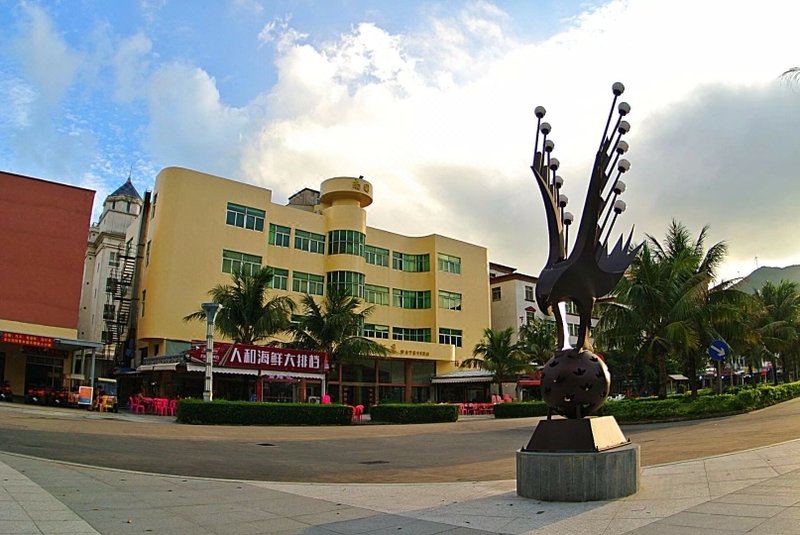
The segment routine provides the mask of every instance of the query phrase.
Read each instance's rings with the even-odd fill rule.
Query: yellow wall
[[[432,343],[386,340],[378,340],[393,349],[396,357],[439,361],[438,374],[453,369],[456,363],[471,356],[471,350],[490,324],[487,252],[485,248],[440,236],[409,237],[368,227],[364,208],[372,202],[372,186],[365,180],[342,176],[327,180],[321,185],[322,201],[314,212],[272,203],[270,190],[186,169],[172,167],[162,170],[155,181],[156,213],[150,220],[145,242],[150,242],[150,261],[143,269],[139,296],[146,291],[145,314],[139,321],[140,346],[166,340],[204,339],[206,326],[201,322],[183,323],[184,316],[199,309],[200,303],[208,300],[208,291],[213,285],[229,283],[230,275],[222,272],[222,250],[226,249],[261,256],[263,265],[290,270],[288,293],[299,300],[299,295],[292,293],[292,272],[297,271],[325,276],[327,271],[344,270],[364,273],[367,284],[386,286],[390,289],[431,290],[431,308],[418,311],[377,304],[369,322],[392,327],[430,328]],[[362,256],[317,254],[293,248],[295,229],[326,235],[331,230],[344,229],[357,230],[366,234],[366,244],[389,249],[389,267],[368,265]],[[228,202],[264,210],[266,214],[263,233],[227,225],[224,221]],[[430,255],[430,272],[412,273],[391,269],[391,251]],[[268,245],[268,231],[270,222],[292,228],[289,248]],[[462,311],[438,309],[439,289],[462,293]],[[438,327],[462,329],[464,338],[461,348],[438,344]],[[437,257],[439,252],[461,258],[461,274],[438,272]]]

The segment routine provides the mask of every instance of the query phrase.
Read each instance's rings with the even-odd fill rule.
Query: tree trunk
[[[659,382],[658,391],[658,395],[659,399],[666,399],[667,395],[667,380],[666,357],[665,353],[657,355],[658,371],[658,378]]]

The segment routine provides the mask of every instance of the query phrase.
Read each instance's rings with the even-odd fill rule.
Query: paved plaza
[[[111,534],[146,533],[228,534],[263,533],[286,534],[501,534],[620,534],[675,535],[704,533],[714,535],[753,533],[765,535],[800,534],[800,440],[789,441],[727,454],[643,467],[640,492],[627,498],[606,502],[550,503],[516,497],[514,478],[437,483],[304,483],[179,476],[98,467],[13,453],[0,453],[0,533],[28,534],[96,533]],[[153,423],[163,434],[174,428],[188,428],[165,420]],[[728,421],[746,434],[748,427],[735,421]],[[264,449],[254,449],[253,455],[267,455]]]

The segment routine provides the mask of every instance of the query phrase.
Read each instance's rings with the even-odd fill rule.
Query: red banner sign
[[[327,353],[323,352],[307,350],[299,350],[268,346],[261,346],[215,342],[213,346],[213,365],[225,367],[257,369],[277,371],[314,373],[323,373],[328,370]],[[197,363],[205,363],[206,343],[194,344],[189,352],[190,358]]]
[[[8,332],[3,332],[0,341],[6,343],[10,343],[34,347],[47,348],[52,348],[54,345],[54,340],[53,338],[27,334]]]

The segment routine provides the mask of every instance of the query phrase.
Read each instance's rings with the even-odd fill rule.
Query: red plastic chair
[[[168,410],[168,415],[172,416],[176,416],[177,406],[177,399],[171,399],[170,401],[169,399]]]
[[[364,406],[359,404],[354,407],[353,418],[354,422],[356,420],[361,421],[363,416]]]
[[[324,395],[323,395],[321,400],[321,404],[331,404],[331,396],[327,394],[326,394]]]
[[[129,405],[130,411],[136,414],[145,414],[145,406],[137,401],[134,397],[129,397]]]

